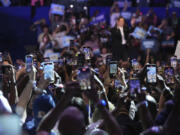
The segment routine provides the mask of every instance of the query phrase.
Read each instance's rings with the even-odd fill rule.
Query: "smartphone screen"
[[[77,78],[79,82],[81,89],[82,90],[86,90],[91,89],[91,85],[90,81],[91,73],[89,68],[86,68],[84,67],[79,69]]]
[[[118,67],[117,62],[110,62],[110,77],[115,77],[115,76],[117,73]]]
[[[85,55],[85,59],[88,60],[90,59],[90,49],[88,48],[83,48],[83,51]]]
[[[141,90],[140,85],[140,80],[138,79],[130,79],[129,84],[130,90],[130,94],[132,97],[135,93],[135,89],[137,89],[140,94],[140,88]]]
[[[114,82],[115,89],[116,88],[118,88],[116,89],[121,88],[121,84],[120,80],[117,80],[117,78]]]
[[[147,82],[150,83],[156,83],[157,81],[157,72],[156,65],[148,65],[147,68]]]
[[[171,63],[171,67],[173,67],[175,69],[177,66],[177,58],[175,57],[171,57],[170,61]]]
[[[2,52],[0,52],[0,62],[2,62],[3,61],[2,56]]]
[[[25,58],[26,66],[26,70],[27,72],[31,72],[33,64],[33,56],[31,55],[27,55]]]
[[[45,80],[50,79],[52,84],[54,81],[54,64],[51,62],[45,62],[44,65],[44,78]]]
[[[167,84],[174,84],[175,82],[174,73],[174,69],[171,67],[166,67],[164,71],[165,80]]]
[[[131,61],[132,63],[133,70],[136,70],[134,71],[138,70],[139,65],[137,60],[135,59],[134,59]]]

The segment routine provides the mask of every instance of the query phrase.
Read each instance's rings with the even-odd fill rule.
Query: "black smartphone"
[[[75,44],[74,40],[70,40],[70,47],[73,47]]]
[[[137,71],[139,68],[139,64],[137,60],[136,59],[132,59],[134,60],[131,60],[132,66],[134,71]]]
[[[110,78],[114,78],[116,75],[118,71],[118,66],[117,61],[111,61],[109,65],[110,66],[109,71]]]
[[[173,56],[175,57],[171,57],[170,61],[171,65],[171,68],[172,66],[175,70],[176,68],[178,63],[177,58],[178,57]]]
[[[2,56],[2,52],[0,52],[0,62],[4,61],[3,60]]]
[[[33,55],[26,55],[25,58],[26,72],[31,72],[33,64]]]
[[[155,64],[151,64],[146,66],[147,70],[147,72],[146,79],[147,83],[151,83],[152,84],[157,82],[157,68]]]
[[[164,71],[164,75],[166,83],[169,84],[174,84],[175,82],[174,71],[173,67],[165,67]]]
[[[77,78],[79,82],[81,89],[82,90],[90,90],[91,88],[91,72],[89,68],[88,67],[84,67],[79,69]]]
[[[85,62],[85,58],[84,54],[80,53],[79,55],[78,53],[77,62],[77,66],[79,67],[83,67]]]
[[[133,96],[135,95],[135,90],[136,88],[139,94],[141,91],[141,89],[140,80],[136,78],[133,78],[129,80],[129,83],[130,95]]]

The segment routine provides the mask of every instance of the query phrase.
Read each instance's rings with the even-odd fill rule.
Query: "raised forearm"
[[[71,98],[70,96],[64,96],[59,102],[55,108],[51,111],[47,117],[43,120],[42,121],[39,126],[37,130],[38,131],[45,131],[50,132],[53,127],[54,127],[56,123],[59,119],[60,114],[62,113],[68,104]]]
[[[144,130],[150,128],[152,125],[153,127],[153,122],[151,114],[148,109],[146,105],[147,104],[142,103],[144,104],[140,105],[138,109],[139,109],[140,121],[141,119],[142,125]]]
[[[108,129],[109,134],[114,135],[123,135],[123,133],[119,125],[116,120],[110,113],[107,109],[99,105],[98,104],[98,108],[100,111],[104,120],[104,123],[105,125]]]

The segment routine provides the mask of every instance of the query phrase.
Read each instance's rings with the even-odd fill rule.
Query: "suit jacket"
[[[116,27],[115,27],[111,29],[111,36],[112,44],[111,44],[113,48],[116,47],[118,47],[122,45],[122,36],[120,31],[121,30]],[[127,46],[129,43],[129,38],[128,40],[129,35],[129,31],[128,27],[123,27],[124,35],[126,42]]]

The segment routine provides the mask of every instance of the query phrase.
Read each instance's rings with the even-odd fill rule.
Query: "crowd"
[[[45,19],[36,21],[30,28],[37,33],[38,49],[25,56],[25,60],[18,59],[13,63],[10,55],[7,51],[0,54],[0,135],[97,135],[180,135],[179,121],[180,107],[180,72],[179,68],[180,64],[179,57],[175,55],[176,45],[179,39],[178,35],[180,22],[175,12],[171,14],[167,11],[167,17],[162,20],[160,20],[152,8],[147,14],[143,14],[139,9],[126,21],[126,17],[122,13],[126,11],[126,5],[123,10],[119,8],[116,1],[111,8],[110,26],[103,18],[97,10],[90,19],[85,12],[74,14],[72,8],[66,9],[64,15],[49,14],[50,25],[47,24]]]
[[[1,0],[2,5],[5,6],[31,6],[29,5],[34,6],[49,6],[52,2],[55,3],[67,3],[65,2],[69,3],[70,2],[71,4],[77,2],[77,3],[80,2],[80,3],[83,2],[87,2],[95,6],[96,5],[102,5],[100,6],[105,5],[103,6],[108,5],[114,2],[115,1],[117,1],[121,3],[124,2],[129,2],[127,3],[131,6],[150,7],[158,6],[157,7],[167,6],[167,5],[171,6],[175,6],[173,0],[154,0],[156,1],[152,0],[101,0],[97,1],[93,0],[73,0],[75,1],[71,0],[65,1],[61,0],[63,1],[55,0],[25,0],[27,1],[21,0]],[[177,1],[179,0],[175,0]],[[104,3],[105,2],[107,3]]]

